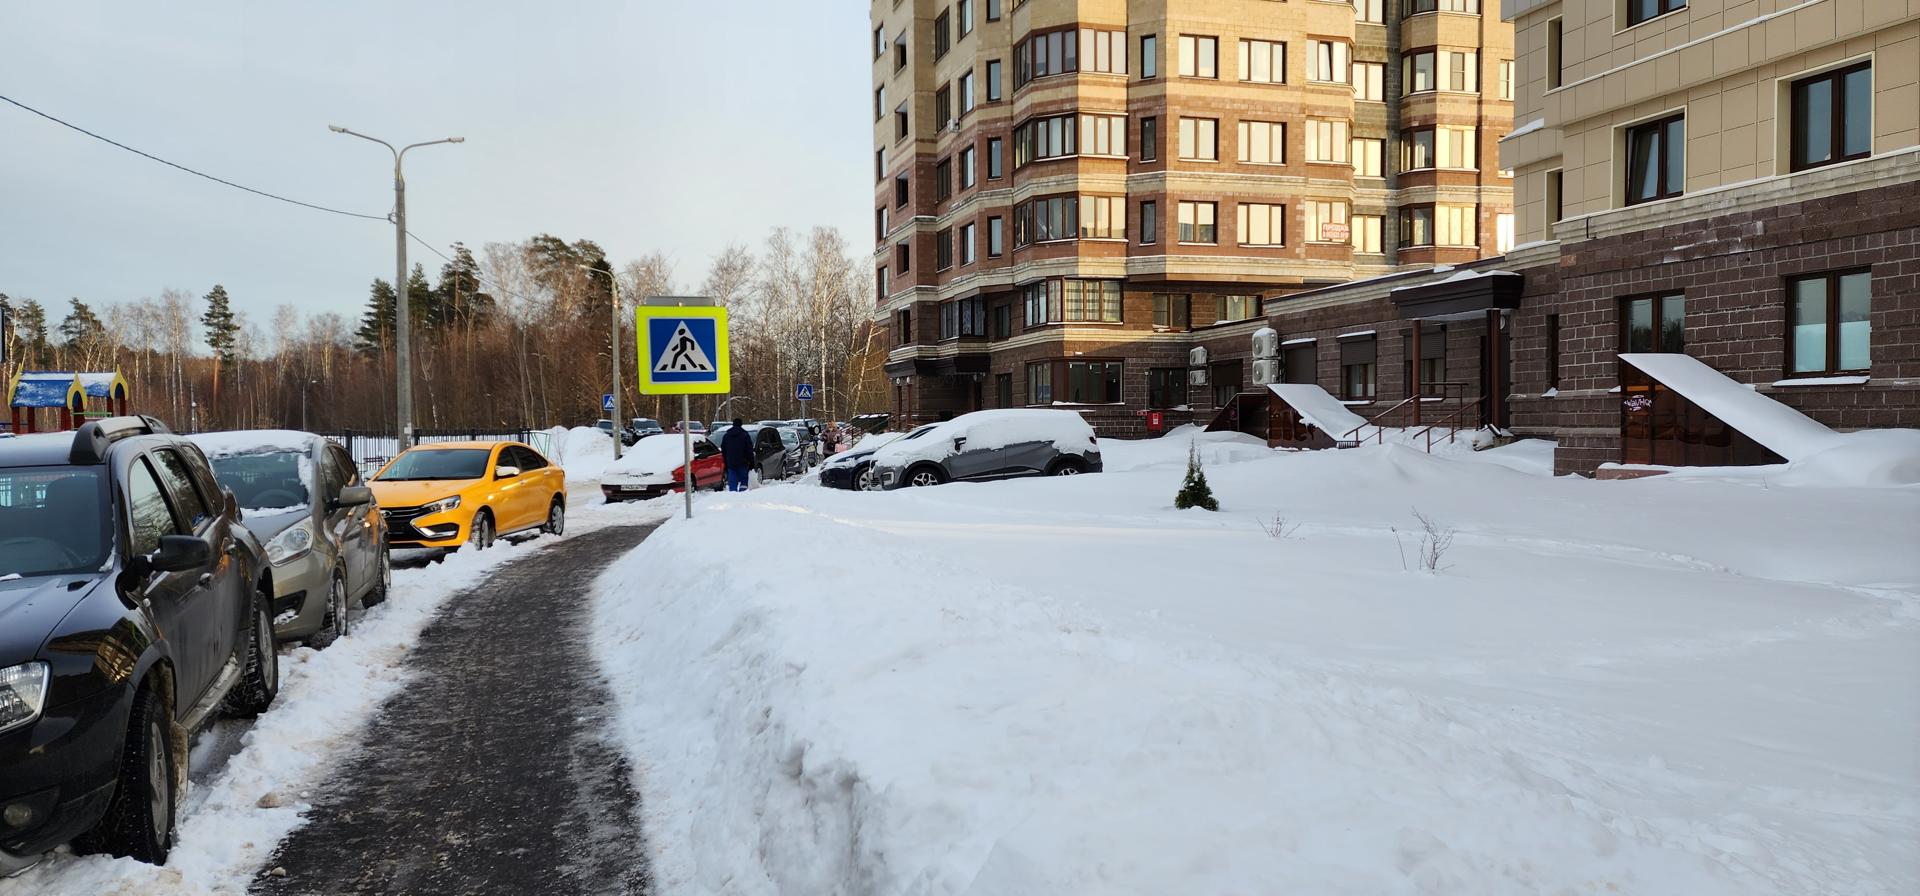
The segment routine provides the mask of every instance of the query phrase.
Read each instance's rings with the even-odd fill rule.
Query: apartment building
[[[898,417],[918,423],[985,407],[1076,406],[1105,435],[1140,435],[1148,410],[1165,426],[1210,420],[1256,383],[1285,378],[1336,383],[1355,404],[1370,403],[1405,383],[1440,384],[1454,367],[1472,369],[1490,318],[1480,311],[1432,313],[1409,375],[1392,367],[1400,327],[1287,339],[1286,359],[1253,356],[1250,338],[1280,315],[1313,314],[1318,327],[1397,316],[1388,297],[1328,303],[1322,293],[1336,284],[1387,279],[1500,254],[1515,241],[1511,179],[1496,162],[1499,139],[1510,130],[1517,79],[1511,27],[1471,0],[872,0],[876,313],[892,335],[887,370]],[[1435,399],[1464,401],[1466,386]]]

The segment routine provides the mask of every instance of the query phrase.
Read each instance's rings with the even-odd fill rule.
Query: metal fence
[[[415,429],[414,442],[419,443],[508,440],[526,443],[549,458],[553,457],[554,449],[552,432],[541,430]],[[389,431],[376,432],[349,430],[341,430],[317,433],[341,444],[363,470],[371,471],[383,465],[397,453],[398,438]]]

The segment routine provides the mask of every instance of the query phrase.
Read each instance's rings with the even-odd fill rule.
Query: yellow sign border
[[[636,330],[637,386],[641,394],[658,395],[724,394],[731,392],[731,376],[727,309],[723,307],[703,306],[653,306],[641,305],[635,311]],[[649,321],[656,318],[710,318],[716,321],[717,380],[711,383],[655,383],[652,377],[653,353],[649,342],[650,330]]]

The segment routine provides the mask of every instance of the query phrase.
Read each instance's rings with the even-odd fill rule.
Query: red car
[[[602,491],[608,502],[656,497],[681,490],[685,481],[684,448],[682,439],[669,436],[657,436],[641,440],[626,450],[621,458],[608,466],[602,475]],[[693,436],[692,443],[694,488],[721,490],[725,483],[725,468],[720,449],[704,436]]]

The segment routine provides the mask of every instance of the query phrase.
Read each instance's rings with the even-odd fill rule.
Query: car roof
[[[420,443],[413,446],[408,450],[432,450],[493,448],[502,445],[519,445],[523,447],[530,447],[521,442],[510,440],[498,440],[496,441],[463,441]]]
[[[62,466],[72,463],[72,451],[76,435],[74,431],[18,435],[14,438],[0,440],[0,467]],[[113,441],[109,451],[142,450],[163,445],[191,444],[184,439],[171,434],[147,434],[120,438]]]

